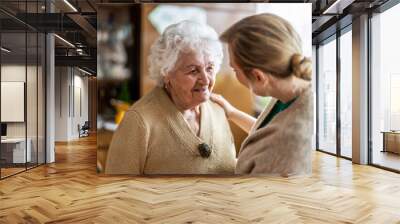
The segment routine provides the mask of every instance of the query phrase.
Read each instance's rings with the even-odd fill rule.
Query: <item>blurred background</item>
[[[399,171],[400,102],[397,97],[400,92],[400,73],[398,59],[400,31],[395,28],[400,18],[400,5],[398,0],[267,0],[262,3],[246,3],[166,4],[175,0],[156,0],[165,4],[149,4],[149,0],[0,0],[0,117],[1,129],[0,160],[0,180],[44,164],[73,160],[75,169],[79,160],[68,153],[98,149],[86,146],[99,144],[98,157],[99,172],[103,168],[108,146],[113,133],[127,108],[150,90],[155,85],[147,77],[147,56],[149,47],[167,25],[185,18],[208,23],[220,33],[233,23],[246,16],[266,11],[279,15],[290,21],[302,37],[304,54],[313,58],[313,89],[315,93],[315,131],[313,147],[317,150],[358,163]],[[217,81],[216,91],[222,94],[236,106],[251,114],[257,114],[269,100],[255,97],[238,84],[225,59]],[[232,125],[237,149],[246,135]],[[75,145],[80,147],[75,150],[63,149]],[[245,0],[235,0],[235,2],[250,2]],[[96,156],[84,159],[96,160]],[[132,2],[147,2],[133,5]],[[200,0],[196,2],[209,2],[209,0]],[[97,137],[97,124],[100,130]]]
[[[311,58],[312,53],[311,44],[311,4],[247,3],[234,4],[220,3],[180,3],[176,4],[107,4],[99,5],[98,14],[98,31],[97,40],[98,44],[97,67],[98,102],[97,129],[97,168],[98,172],[103,172],[108,148],[113,134],[127,109],[135,102],[155,87],[155,82],[148,77],[148,63],[147,59],[151,45],[168,25],[187,19],[210,25],[220,34],[231,25],[243,18],[252,15],[265,12],[276,14],[288,20],[295,28],[303,40],[303,54]],[[217,75],[214,92],[221,94],[236,107],[254,116],[258,115],[269,101],[269,98],[257,97],[253,95],[237,81],[233,72],[229,65],[227,48],[224,48],[224,59],[221,69]],[[247,134],[235,125],[231,123],[231,128],[234,136],[236,149],[239,150],[242,142]]]

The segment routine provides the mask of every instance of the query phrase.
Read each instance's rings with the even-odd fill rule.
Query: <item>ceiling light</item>
[[[354,0],[337,0],[326,9],[324,11],[322,14],[342,14],[344,9],[350,5],[350,4],[354,2]]]
[[[92,74],[87,71],[82,69],[78,67],[78,71],[79,70],[84,73],[90,76],[92,76]]]
[[[78,10],[69,2],[67,1],[69,0],[63,0],[65,4],[67,4],[74,12],[78,12]]]
[[[68,45],[73,48],[75,48],[75,45],[74,45],[65,39],[60,36],[56,34],[53,35]]]
[[[79,55],[83,55],[83,49],[79,48],[77,48],[76,51],[78,54]]]
[[[7,53],[10,53],[12,51],[4,47],[1,47],[1,51],[3,51]]]

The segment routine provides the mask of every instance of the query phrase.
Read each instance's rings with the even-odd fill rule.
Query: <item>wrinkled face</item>
[[[178,102],[179,104],[189,108],[197,105],[208,100],[212,91],[215,81],[216,72],[214,63],[209,56],[204,55],[193,50],[186,52],[181,52],[174,68],[164,78],[164,82],[170,92]]]

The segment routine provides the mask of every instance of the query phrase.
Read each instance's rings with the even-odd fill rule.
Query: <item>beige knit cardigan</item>
[[[194,133],[185,120],[181,112],[178,111],[175,105],[169,98],[164,89],[157,87],[137,102],[128,110],[113,137],[108,153],[105,170],[105,174],[131,174],[135,175],[146,174],[233,174],[236,163],[236,153],[231,131],[223,109],[215,103],[208,101],[200,105],[201,116],[200,121],[200,132],[199,137]],[[201,157],[197,146],[202,143],[206,143],[212,147],[212,152],[209,158],[205,158]]]
[[[275,99],[269,104],[259,117],[249,134],[242,144],[238,158],[237,166],[235,170],[235,174],[254,174],[287,176],[307,174],[310,174],[312,169],[312,153],[313,117],[314,112],[313,108],[313,94],[311,88],[307,88],[287,109],[277,114],[266,126],[257,129],[272,109],[277,100]]]

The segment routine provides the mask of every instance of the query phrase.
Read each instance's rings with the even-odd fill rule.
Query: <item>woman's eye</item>
[[[191,74],[196,74],[197,72],[197,70],[193,69],[195,70],[192,70],[188,73]]]
[[[207,70],[207,72],[211,73],[212,71],[213,73],[214,68],[212,67],[208,67]]]

